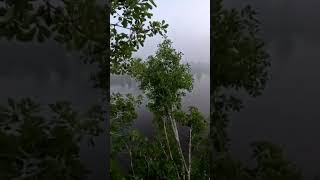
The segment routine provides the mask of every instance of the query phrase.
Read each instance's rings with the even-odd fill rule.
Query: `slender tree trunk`
[[[135,176],[134,166],[133,163],[132,152],[128,144],[126,142],[125,145],[129,153],[130,162],[130,166],[133,174]]]
[[[183,166],[183,172],[188,171],[188,168],[183,154],[180,142],[179,134],[175,120],[171,117],[171,111],[168,110],[167,113],[167,115],[171,123],[175,138],[177,142],[178,150],[182,160]]]
[[[180,176],[176,165],[173,158],[170,144],[167,132],[166,126],[166,122],[164,121],[167,121],[163,118],[162,117],[163,122],[164,130],[166,141],[168,147],[169,153],[169,155],[171,159],[174,164],[178,178],[180,179]]]
[[[172,152],[171,149],[169,141],[167,132],[166,127],[166,123],[164,118],[162,118],[163,120],[164,134],[165,132],[166,143],[168,147],[169,153],[171,160],[173,160]]]

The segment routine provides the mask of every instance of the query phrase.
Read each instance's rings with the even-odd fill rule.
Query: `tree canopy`
[[[259,36],[260,24],[256,16],[257,14],[249,5],[239,11],[236,9],[225,9],[222,5],[222,0],[215,0],[213,6],[213,12],[211,16],[212,20],[212,30],[213,52],[211,64],[211,91],[212,106],[211,129],[212,139],[215,144],[216,151],[224,151],[228,139],[225,130],[228,123],[227,112],[234,111],[239,111],[242,107],[242,100],[228,92],[236,92],[243,91],[254,97],[261,94],[265,86],[268,79],[268,68],[270,64],[264,41]]]
[[[0,105],[0,143],[1,147],[0,154],[0,179],[46,179],[50,180],[63,179],[73,179],[82,180],[87,179],[90,172],[86,166],[80,160],[80,142],[86,138],[88,142],[93,143],[91,136],[98,135],[105,130],[98,125],[102,122],[94,117],[102,117],[98,114],[102,112],[98,107],[94,107],[85,114],[79,114],[74,111],[69,102],[62,101],[49,105],[50,114],[44,113],[47,109],[39,107],[41,106],[27,97],[18,101],[9,98],[7,105]]]
[[[87,111],[78,114],[73,108],[70,102],[57,102],[47,108],[39,106],[35,101],[28,98],[17,100],[10,99],[7,105],[2,106],[0,114],[0,124],[1,148],[0,157],[0,179],[88,179],[89,172],[87,167],[80,160],[80,141],[85,137],[89,137],[89,144],[94,144],[93,137],[105,132],[105,123],[106,110],[102,104],[107,99],[103,97]],[[94,0],[59,0],[55,1],[45,0],[28,0],[22,1],[0,0],[0,39],[9,42],[17,41],[26,43],[55,41],[70,51],[74,51],[81,55],[81,61],[97,65],[98,69],[92,77],[94,87],[101,89],[102,95],[109,96],[109,82],[107,78],[109,74],[108,54],[109,50],[106,45],[109,30],[105,23],[108,16],[108,8],[106,4],[102,4]]]
[[[140,86],[147,98],[149,110],[153,113],[154,117],[153,121],[154,125],[155,133],[152,138],[148,138],[132,127],[128,129],[128,118],[131,125],[137,116],[134,112],[134,100],[131,95],[127,96],[126,102],[120,94],[114,95],[115,99],[113,105],[117,113],[112,116],[111,123],[112,128],[115,125],[121,128],[116,131],[112,131],[112,145],[116,147],[122,147],[117,144],[123,143],[122,150],[117,149],[116,153],[125,152],[129,155],[131,169],[129,173],[126,177],[148,179],[185,179],[208,178],[208,165],[206,155],[208,155],[207,140],[207,134],[208,121],[196,107],[190,107],[188,112],[182,112],[181,101],[186,92],[191,91],[193,86],[193,78],[191,74],[189,64],[181,64],[182,53],[177,51],[172,47],[172,43],[169,39],[165,38],[163,42],[159,44],[158,49],[154,56],[150,56],[144,61],[140,59],[136,59],[132,64],[129,71],[132,76],[139,82]],[[186,141],[181,139],[181,133],[185,133],[178,126],[185,127],[188,134]],[[121,104],[129,109],[127,110],[117,108]],[[186,149],[181,148],[184,145],[188,145]]]
[[[123,74],[127,73],[132,57],[133,52],[136,52],[140,47],[144,45],[146,38],[154,36],[158,34],[163,35],[167,32],[166,29],[168,26],[164,20],[160,21],[156,21],[152,19],[153,15],[151,11],[156,5],[153,0],[113,0],[111,3],[111,9],[110,16],[111,20],[110,25],[110,48],[111,52],[110,57],[110,66],[112,74]]]
[[[97,64],[99,70],[93,77],[94,86],[109,92],[109,83],[106,79],[109,75],[109,66],[108,62],[109,54],[109,49],[106,44],[109,34],[108,28],[106,25],[106,21],[109,17],[108,13],[109,9],[107,4],[102,4],[95,0],[59,0],[55,1],[49,0],[28,0],[22,1],[2,0],[0,3],[0,39],[5,39],[9,41],[29,42],[36,41],[42,43],[50,40],[54,40],[66,48],[66,49],[75,51],[82,55],[82,59],[86,62]]]
[[[244,92],[253,97],[260,95],[265,87],[268,77],[269,66],[271,65],[264,41],[260,37],[260,23],[257,17],[257,13],[251,6],[247,6],[240,10],[232,8],[230,9],[224,8],[222,0],[215,0],[213,5],[211,27],[212,25],[211,37],[213,51],[211,65],[211,114],[210,129],[211,169],[210,174],[212,179],[243,179],[247,180],[260,179],[270,179],[274,180],[281,179],[303,179],[299,170],[291,161],[287,160],[280,147],[265,141],[258,141],[251,144],[252,152],[253,166],[249,166],[242,162],[235,159],[230,153],[229,140],[227,130],[229,123],[229,113],[239,111],[243,108],[243,102],[239,95],[239,92]]]

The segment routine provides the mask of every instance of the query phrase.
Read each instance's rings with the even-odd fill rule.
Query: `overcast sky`
[[[320,75],[320,36],[319,32],[320,26],[318,22],[320,15],[320,1],[316,0],[262,0],[258,1],[252,0],[227,0],[225,4],[229,7],[242,7],[246,4],[250,4],[258,11],[261,24],[262,34],[261,34],[268,46],[268,50],[271,56],[271,64],[270,77],[263,95],[255,99],[250,98],[246,98],[245,103],[246,108],[242,112],[234,114],[231,126],[232,138],[232,143],[234,147],[234,152],[240,157],[247,157],[243,154],[248,154],[248,146],[251,141],[264,139],[271,141],[282,146],[290,159],[296,162],[306,175],[316,174],[320,172],[319,164],[320,158],[319,154],[320,150],[320,145],[319,141],[320,135],[320,113],[319,109],[320,105],[320,85],[319,81]]]
[[[153,9],[154,19],[159,20],[165,20],[169,25],[168,36],[173,42],[174,47],[185,54],[184,59],[190,62],[205,63],[209,63],[210,51],[210,0],[176,0],[172,1],[160,0],[155,0],[156,5],[157,3],[157,8]],[[156,50],[157,44],[161,42],[161,40],[159,37],[149,38],[146,43],[144,48],[143,48],[135,55],[142,57],[146,57],[153,54],[152,53]]]

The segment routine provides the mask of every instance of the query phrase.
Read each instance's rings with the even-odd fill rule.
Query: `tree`
[[[185,112],[181,110],[181,101],[185,93],[192,90],[193,80],[190,70],[190,66],[186,64],[181,64],[182,53],[178,52],[172,47],[172,43],[169,39],[165,39],[159,46],[155,56],[151,56],[145,61],[138,59],[131,64],[130,74],[140,83],[140,87],[148,98],[148,106],[150,110],[154,115],[154,125],[156,132],[153,139],[144,138],[142,134],[138,133],[137,130],[132,130],[133,134],[129,135],[130,138],[121,138],[121,140],[125,140],[126,146],[125,146],[131,160],[131,174],[135,177],[146,179],[154,178],[155,179],[181,179],[208,178],[208,166],[206,166],[207,144],[206,128],[208,125],[206,120],[196,107],[189,107],[189,112]],[[180,134],[182,130],[178,128],[178,124],[186,128],[188,132],[188,142],[182,142]],[[116,122],[128,122],[125,120],[119,120],[118,118],[130,116],[124,116],[114,115],[111,124],[119,124]],[[128,97],[128,105],[132,106],[127,110],[114,111],[123,115],[125,114],[120,112],[131,112],[133,103]],[[128,129],[125,123],[118,127],[125,130]],[[185,151],[181,148],[183,143],[186,143],[188,147]],[[115,134],[127,134],[122,131],[117,130],[123,133],[112,133]],[[114,102],[113,107],[119,107]],[[119,95],[120,100],[115,102],[123,102]],[[122,152],[117,149],[116,152]]]
[[[225,9],[222,5],[222,0],[215,0],[213,6],[212,23],[213,59],[211,63],[211,100],[212,110],[210,126],[211,165],[211,169],[210,173],[211,179],[239,179],[248,180],[259,179],[263,180],[292,179],[302,179],[300,172],[296,166],[285,158],[281,148],[271,143],[264,141],[259,141],[251,144],[253,152],[252,158],[255,160],[255,167],[250,167],[232,157],[229,152],[227,129],[229,120],[228,113],[235,111],[240,111],[243,107],[242,101],[237,94],[239,91],[246,92],[250,97],[255,97],[261,94],[265,86],[268,79],[268,68],[270,65],[269,59],[264,42],[259,36],[259,27],[260,23],[256,17],[257,14],[249,5],[239,11],[235,9]]]
[[[37,41],[41,43],[52,39],[65,47],[66,49],[75,51],[79,53],[84,61],[96,64],[99,68],[99,70],[93,77],[94,86],[99,88],[105,93],[109,88],[109,83],[105,80],[109,75],[109,64],[107,63],[109,55],[110,54],[106,44],[109,34],[108,28],[105,23],[106,19],[109,19],[108,9],[109,10],[107,3],[103,5],[95,0],[60,0],[56,1],[48,0],[30,0],[20,1],[4,0],[0,2],[0,39],[4,38],[9,41],[15,41],[26,42]]]
[[[211,93],[213,105],[211,124],[212,140],[214,140],[216,151],[224,151],[227,141],[227,136],[224,129],[227,127],[227,121],[226,112],[235,111],[239,111],[242,107],[242,103],[240,99],[227,93],[227,91],[236,92],[242,90],[246,92],[251,96],[255,97],[261,94],[268,78],[268,68],[270,65],[264,42],[259,37],[259,22],[256,17],[256,12],[249,6],[246,7],[239,12],[235,9],[228,10],[222,8],[222,0],[216,0],[213,7],[212,24],[213,56],[211,66]]]
[[[264,141],[258,141],[260,142],[255,142],[251,144],[251,145],[253,149],[253,158],[256,160],[257,164],[256,168],[254,170],[254,176],[257,180],[257,178],[264,180],[272,179],[273,180],[301,180],[302,176],[300,171],[296,166],[296,165],[289,161],[285,158],[282,150],[280,147],[268,142]]]
[[[167,32],[166,29],[169,26],[162,20],[161,22],[152,20],[153,14],[150,12],[156,5],[153,0],[113,0],[111,3],[111,8],[110,17],[112,22],[110,24],[110,48],[111,52],[110,59],[111,74],[125,74],[127,71],[129,66],[132,59],[132,53],[138,50],[144,43],[147,37],[151,37],[158,34],[163,35]]]
[[[222,0],[216,0],[213,5],[212,24],[212,29],[213,53],[211,65],[211,100],[212,104],[210,128],[211,149],[212,153],[211,160],[213,163],[219,155],[222,155],[228,151],[228,138],[226,130],[228,126],[228,113],[234,111],[239,111],[242,107],[242,100],[234,94],[239,91],[243,91],[254,97],[260,95],[268,78],[267,71],[270,64],[268,60],[268,55],[265,49],[265,44],[259,37],[259,22],[256,17],[256,13],[249,5],[239,12],[235,9],[228,10],[222,7]],[[211,173],[214,173],[212,168]]]
[[[30,99],[26,98],[19,101],[8,99],[8,104],[0,107],[0,143],[1,147],[0,154],[0,179],[46,179],[50,180],[61,179],[70,179],[84,180],[88,178],[89,172],[88,170],[79,159],[79,144],[85,137],[92,142],[92,136],[100,134],[102,130],[98,125],[100,121],[97,118],[98,123],[91,121],[102,111],[94,108],[84,115],[80,115],[73,110],[70,103],[66,102],[59,102],[50,105],[51,115],[43,115],[44,109]]]
[[[171,46],[171,41],[166,38],[163,43],[159,45],[159,49],[154,57],[150,56],[146,62],[147,63],[139,63],[140,67],[135,69],[138,71],[133,71],[133,75],[140,83],[140,87],[146,94],[150,101],[148,105],[152,111],[157,111],[164,114],[168,120],[171,125],[178,148],[179,154],[181,158],[184,167],[184,171],[187,170],[187,164],[182,152],[180,139],[177,125],[175,120],[173,119],[172,114],[175,111],[180,109],[181,103],[181,98],[185,93],[185,91],[191,91],[193,81],[189,66],[186,66],[180,63],[182,55],[181,53],[175,51]],[[165,134],[166,138],[169,135]],[[164,118],[163,121],[167,121]]]
[[[258,179],[265,180],[301,180],[302,176],[300,171],[291,161],[287,160],[282,151],[280,147],[268,142],[264,141],[258,141],[251,144],[252,150],[252,156],[253,164],[250,166],[245,164],[240,161],[236,160],[231,155],[226,153],[221,156],[214,161],[213,165],[214,173],[212,177],[215,179],[226,179],[230,180],[234,179],[247,180],[254,180]]]
[[[107,4],[101,4],[94,0],[63,0],[59,1],[45,0],[28,0],[22,1],[0,0],[0,39],[5,39],[8,41],[18,41],[28,43],[34,41],[41,43],[51,40],[54,40],[70,51],[75,51],[81,55],[81,60],[88,63],[97,65],[98,69],[92,77],[94,87],[99,88],[104,96],[100,100],[105,104],[93,105],[84,121],[72,110],[70,103],[64,102],[58,102],[54,105],[49,106],[55,115],[51,119],[47,119],[50,114],[40,114],[39,106],[30,99],[25,99],[17,102],[10,99],[8,107],[4,106],[1,110],[0,122],[1,132],[1,147],[9,147],[2,149],[1,153],[0,164],[1,170],[0,179],[11,179],[15,178],[34,179],[87,179],[88,175],[86,168],[79,160],[79,141],[85,135],[90,137],[89,142],[94,143],[92,136],[97,136],[105,132],[104,124],[106,113],[104,106],[109,98],[109,84],[108,80],[109,72],[109,64],[108,58],[110,53],[105,42],[107,41],[109,30],[105,23],[109,16],[109,9]],[[17,134],[11,134],[11,128],[16,128]],[[13,127],[7,127],[11,125],[19,125]]]

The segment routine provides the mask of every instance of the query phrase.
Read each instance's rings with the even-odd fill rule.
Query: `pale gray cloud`
[[[178,0],[170,1],[156,0],[157,8],[153,9],[154,19],[159,20],[165,20],[169,25],[168,36],[173,42],[174,47],[178,50],[184,52],[184,60],[189,61],[198,62],[209,63],[210,51],[210,0]],[[142,57],[146,57],[153,54],[156,50],[157,44],[161,42],[161,39],[158,35],[157,37],[151,38],[147,40],[144,47],[136,53],[136,56]]]

